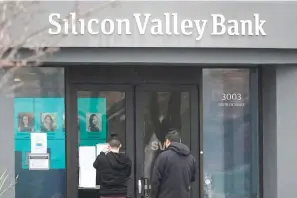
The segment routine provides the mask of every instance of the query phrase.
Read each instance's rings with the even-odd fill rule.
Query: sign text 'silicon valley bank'
[[[251,19],[243,19],[239,20],[231,19],[227,19],[223,14],[211,14],[212,21],[210,24],[208,20],[202,20],[184,19],[179,17],[177,13],[164,13],[163,17],[159,17],[157,18],[147,13],[135,13],[131,19],[108,19],[110,18],[100,19],[94,18],[88,19],[78,18],[76,13],[70,13],[70,18],[65,18],[63,19],[59,13],[53,13],[49,15],[49,22],[52,26],[48,29],[48,33],[52,35],[65,34],[82,35],[86,34],[97,35],[110,35],[114,34],[123,35],[132,35],[133,30],[136,29],[138,34],[143,35],[148,34],[161,36],[168,35],[168,36],[173,35],[177,36],[181,35],[185,35],[189,36],[194,35],[196,40],[201,40],[207,29],[211,28],[211,35],[218,36],[222,35],[237,36],[265,36],[266,34],[264,27],[266,20],[260,19],[260,14],[253,14]]]

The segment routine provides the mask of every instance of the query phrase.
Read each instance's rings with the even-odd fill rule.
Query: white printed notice
[[[93,164],[96,158],[96,147],[94,146],[80,146],[79,149],[79,187],[84,188],[95,188],[96,186],[96,171],[93,166]]]
[[[96,158],[96,151],[95,146],[80,146],[79,149],[79,167],[82,168],[93,168],[93,164]]]
[[[79,187],[84,188],[96,188],[96,171],[93,167],[91,168],[80,168],[79,171]]]
[[[31,133],[31,153],[39,153],[43,154],[47,153],[47,134],[45,133]]]
[[[49,159],[49,155],[48,153],[42,154],[34,153],[30,153],[29,156],[29,170],[49,170],[49,163],[50,165],[49,161],[50,157]]]

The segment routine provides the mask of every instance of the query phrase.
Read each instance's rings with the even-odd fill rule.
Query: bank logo
[[[159,141],[155,141],[151,142],[151,150],[157,151],[158,150],[165,150],[166,149],[166,145],[164,141],[164,143],[162,143]]]

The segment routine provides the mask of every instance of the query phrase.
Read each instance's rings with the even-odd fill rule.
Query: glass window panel
[[[106,111],[106,134],[105,143],[111,133],[112,134],[117,134],[122,144],[121,152],[125,152],[126,146],[126,107],[125,92],[115,91],[79,91],[78,94],[78,98],[92,99],[92,98],[97,100],[104,99],[106,104],[105,107],[104,111]],[[91,102],[87,104],[87,108],[92,109],[92,105],[96,108]],[[82,119],[86,120],[86,116],[84,116],[80,119]],[[90,112],[83,112],[84,115]],[[80,121],[80,125],[83,124]]]
[[[257,146],[257,131],[252,131],[252,127],[250,95],[250,74],[249,69],[203,69],[203,146],[204,153],[203,157],[204,163],[204,193],[206,197],[217,198],[247,198],[256,197],[258,190],[257,180],[258,176],[258,157],[254,151]]]
[[[175,129],[180,131],[182,142],[190,147],[190,112],[190,92],[164,92],[150,91],[145,93],[145,97],[144,101],[146,101],[144,115],[144,126],[145,130],[144,139],[144,177],[150,179],[154,165],[154,162],[159,153],[161,153],[165,148],[164,144],[165,138],[166,133],[170,130]]]
[[[78,131],[78,145],[79,149],[88,146],[93,146],[94,148],[98,144],[107,142],[111,134],[116,134],[121,142],[122,146],[120,152],[126,152],[126,105],[125,92],[115,91],[79,91],[77,94],[79,130]],[[95,188],[95,170],[93,167],[93,163],[98,153],[94,153],[93,160],[91,155],[90,158],[81,163],[79,159],[79,187],[86,187],[88,180],[93,180]],[[79,154],[80,159],[84,158],[86,157]],[[94,174],[90,174],[88,177],[89,172],[94,172]]]
[[[65,136],[63,116],[65,111],[64,104],[64,68],[28,67],[19,67],[17,68],[0,68],[0,137],[0,154],[1,158],[0,163],[0,174],[6,169],[9,174],[7,184],[12,181],[14,177],[18,175],[18,181],[17,185],[5,193],[4,197],[29,198],[38,198],[42,195],[44,197],[66,197],[65,145]],[[31,136],[32,132],[46,134],[46,146],[43,141],[40,144],[50,156],[49,163],[49,170],[29,170],[29,162],[28,157],[30,153],[36,151],[37,145],[31,147]],[[42,132],[43,125],[50,129],[48,132]]]

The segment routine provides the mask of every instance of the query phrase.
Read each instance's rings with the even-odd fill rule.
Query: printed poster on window
[[[65,131],[64,98],[14,98],[14,117],[15,139],[15,151],[21,152],[22,158],[22,169],[29,169],[29,163],[28,159],[32,149],[36,151],[38,149],[50,154],[49,165],[50,163],[50,169],[64,169],[66,161],[65,158]],[[32,138],[37,136],[31,134],[42,135],[43,134],[47,134],[42,137],[46,137],[46,141],[42,139],[42,144],[39,142],[36,143],[36,139]]]
[[[78,98],[78,102],[79,130],[79,146],[94,146],[99,143],[106,143],[107,131],[106,108],[106,98]]]

